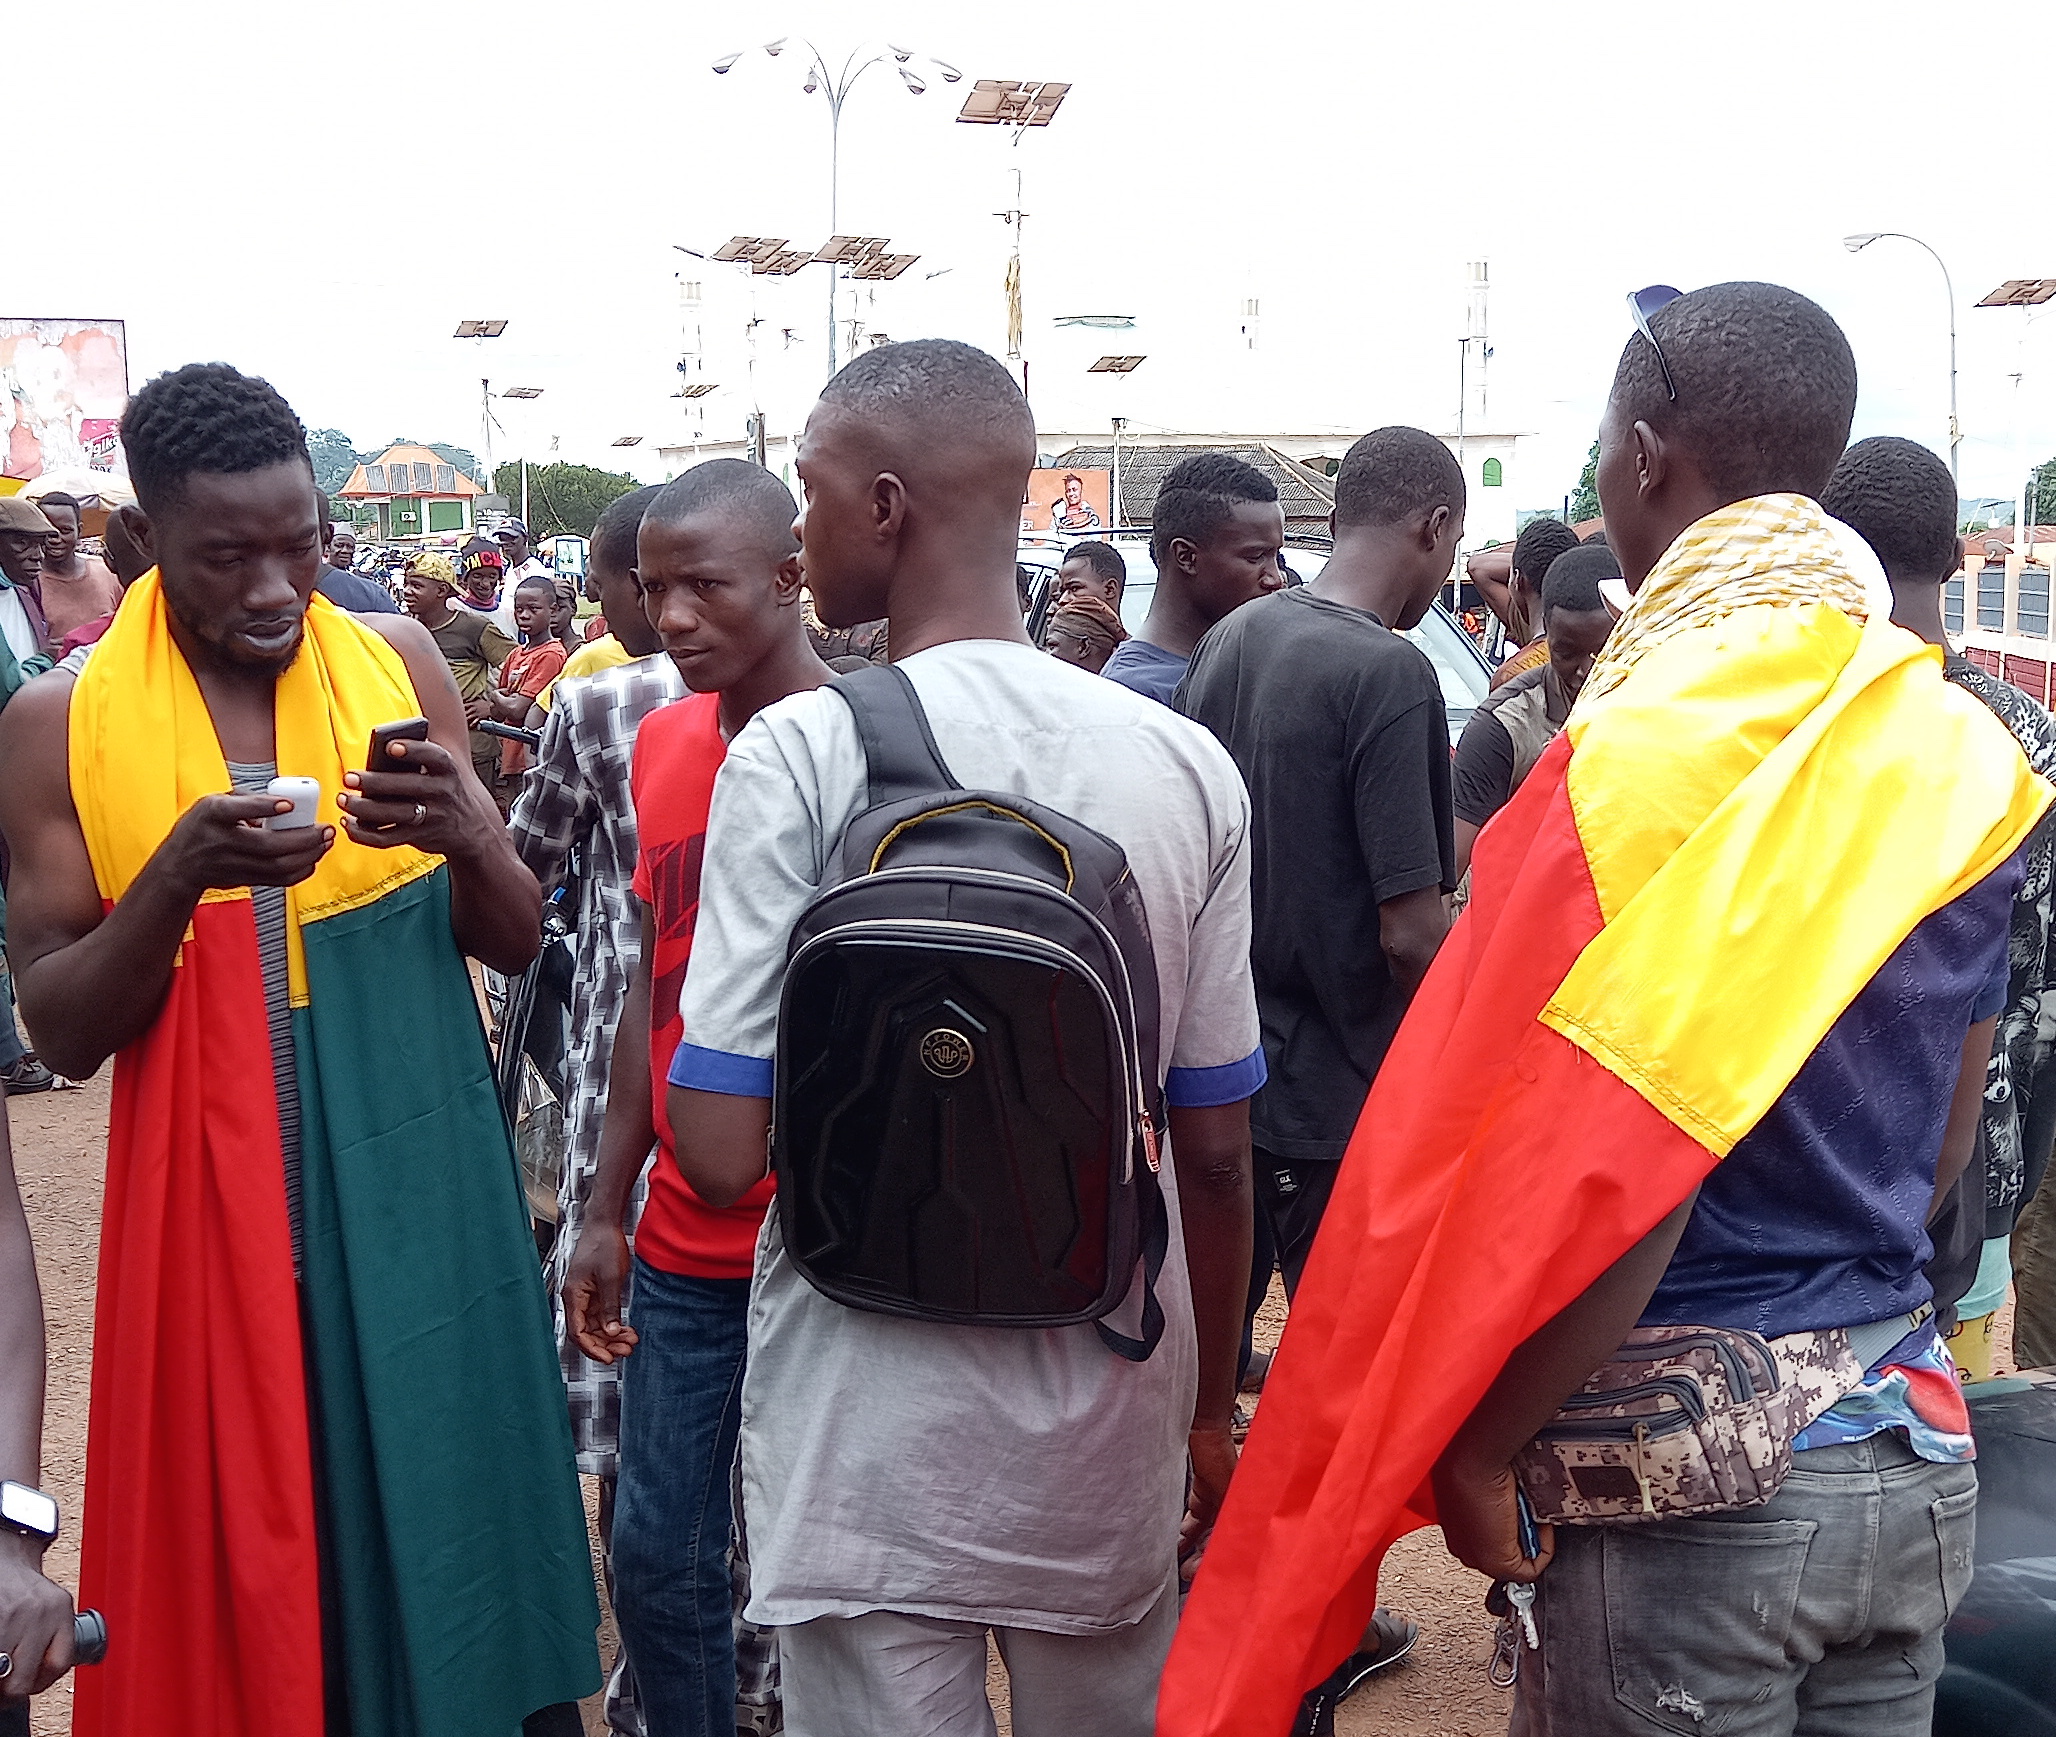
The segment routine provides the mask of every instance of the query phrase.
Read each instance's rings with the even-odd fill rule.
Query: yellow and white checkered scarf
[[[1876,607],[1889,614],[1890,604],[1877,563],[1853,532],[1829,519],[1814,500],[1796,493],[1778,493],[1735,502],[1693,523],[1665,552],[1614,629],[1580,694],[1581,705],[1619,686],[1642,655],[1663,642],[1754,605],[1824,603],[1864,622]]]

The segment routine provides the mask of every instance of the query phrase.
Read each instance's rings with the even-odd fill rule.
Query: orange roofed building
[[[396,443],[372,461],[358,464],[337,495],[342,499],[376,505],[379,542],[399,541],[442,532],[466,532],[472,529],[473,501],[485,492],[474,479],[424,446]]]

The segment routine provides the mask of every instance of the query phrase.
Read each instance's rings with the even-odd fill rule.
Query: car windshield
[[[1473,712],[1487,696],[1491,669],[1452,616],[1438,603],[1424,620],[1406,635],[1430,657],[1442,689],[1452,746]],[[1139,630],[1148,614],[1158,578],[1146,538],[1116,535],[1105,539],[1121,553],[1127,572],[1121,610],[1122,621],[1131,633]],[[1327,563],[1327,551],[1311,547],[1288,545],[1282,554],[1285,565],[1303,582],[1311,582]],[[1025,566],[1053,571],[1060,562],[1060,551],[1038,544],[1024,544],[1016,558]]]

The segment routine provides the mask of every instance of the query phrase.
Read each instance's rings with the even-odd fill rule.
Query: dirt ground
[[[49,1556],[49,1572],[69,1587],[77,1585],[77,1522],[81,1512],[101,1177],[108,1099],[107,1071],[82,1089],[8,1099],[16,1167],[36,1245],[48,1330],[49,1374],[44,1453],[44,1483],[62,1505],[65,1531]],[[1484,1678],[1492,1625],[1481,1609],[1482,1583],[1448,1559],[1433,1533],[1403,1543],[1387,1567],[1387,1602],[1422,1622],[1423,1636],[1413,1659],[1368,1686],[1340,1710],[1336,1730],[1346,1737],[1484,1737],[1504,1730],[1507,1698]],[[56,1737],[70,1729],[70,1678],[35,1704],[36,1737]],[[1282,1299],[1275,1296],[1261,1325],[1264,1342],[1271,1343],[1282,1324]],[[595,1707],[588,1712],[588,1730],[601,1732]],[[601,1637],[611,1657],[612,1622]]]

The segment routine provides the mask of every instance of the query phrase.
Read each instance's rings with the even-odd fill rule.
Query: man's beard
[[[283,675],[295,661],[305,641],[305,619],[303,614],[289,643],[281,652],[266,653],[186,617],[167,592],[165,598],[167,609],[194,647],[218,668],[240,674],[263,674],[275,679]]]

